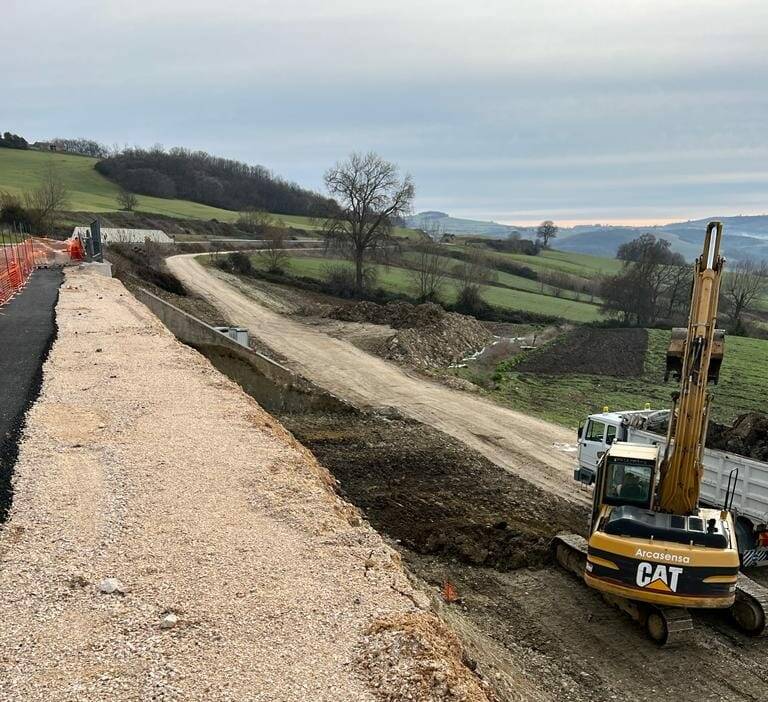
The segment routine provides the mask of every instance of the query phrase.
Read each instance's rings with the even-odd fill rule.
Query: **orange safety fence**
[[[4,304],[14,296],[25,284],[33,270],[38,267],[46,267],[54,265],[62,265],[72,259],[80,260],[71,255],[69,242],[61,241],[39,237],[34,237],[11,234],[0,234],[0,305]]]

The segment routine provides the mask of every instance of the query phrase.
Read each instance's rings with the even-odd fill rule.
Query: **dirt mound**
[[[646,330],[637,328],[607,329],[579,327],[560,336],[548,344],[527,354],[515,365],[515,369],[524,372],[548,374],[585,374],[608,375],[619,377],[639,376],[643,373],[648,337]]]
[[[457,363],[473,353],[482,349],[493,340],[492,334],[479,322],[471,317],[454,313],[444,313],[440,320],[430,325],[402,329],[391,337],[382,353],[384,357],[401,362],[423,367],[442,367]]]
[[[756,412],[739,415],[731,426],[711,422],[708,430],[707,445],[710,448],[734,453],[761,461],[768,461],[768,415]]]
[[[768,461],[768,415],[757,412],[750,412],[738,416],[731,425],[721,424],[713,421],[709,422],[706,441],[707,448],[731,453],[761,461]],[[645,429],[663,435],[667,434],[669,413],[660,413],[645,424]]]
[[[368,301],[360,301],[350,305],[343,305],[331,308],[326,311],[326,316],[345,321],[364,322],[391,326],[395,329],[415,328],[431,326],[441,321],[446,314],[440,306],[432,303],[427,303],[416,305],[406,302],[390,302],[384,305]]]
[[[363,649],[357,664],[381,700],[387,702],[403,702],[414,699],[426,702],[487,702],[495,697],[462,661],[463,650],[457,636],[432,613],[388,614],[374,621],[367,631]]]
[[[438,368],[457,363],[488,345],[494,338],[482,323],[471,317],[446,311],[436,304],[428,303],[416,305],[406,302],[391,302],[384,305],[367,301],[360,301],[352,304],[336,306],[323,305],[312,309],[313,314],[340,320],[389,326],[397,332],[384,342],[375,344],[370,350],[385,358],[424,368]]]

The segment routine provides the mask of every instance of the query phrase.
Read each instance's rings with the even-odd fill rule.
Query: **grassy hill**
[[[579,277],[590,278],[617,273],[621,268],[622,262],[615,259],[599,257],[595,255],[555,250],[546,250],[535,256],[517,254],[494,252],[489,253],[492,259],[497,257],[519,263],[536,271],[554,271],[567,273]]]
[[[0,149],[0,189],[18,195],[38,187],[48,170],[53,168],[62,179],[70,192],[69,210],[95,213],[116,211],[120,208],[117,202],[118,187],[95,171],[94,166],[96,159],[73,155],[41,152],[29,150]],[[237,213],[188,201],[139,196],[137,210],[155,214],[192,219],[217,219],[221,221],[235,221]]]
[[[434,227],[438,227],[440,231],[460,235],[483,236],[501,238],[506,238],[513,230],[524,234],[530,238],[535,237],[535,230],[528,228],[512,227],[494,222],[453,217],[446,213],[437,211],[425,211],[406,217],[405,221],[408,226],[428,231]]]
[[[490,304],[506,310],[515,310],[556,317],[575,322],[590,322],[601,318],[596,305],[543,293],[539,291],[489,285],[483,291],[482,297]],[[352,266],[351,262],[318,257],[292,256],[287,274],[318,280],[323,280],[329,266]],[[387,292],[405,295],[414,295],[414,286],[408,270],[401,267],[376,265],[377,284]],[[456,283],[449,278],[443,287],[442,298],[445,302],[452,303],[456,300]],[[264,261],[258,256],[252,256],[252,263],[257,268],[264,268]],[[528,285],[532,282],[522,278],[523,285]],[[500,272],[500,276],[506,275]]]
[[[0,189],[19,196],[38,187],[49,169],[54,168],[66,185],[70,193],[69,210],[74,212],[103,213],[114,212],[119,209],[117,198],[119,187],[93,169],[97,159],[67,154],[0,148]],[[184,219],[215,220],[222,222],[235,222],[240,213],[185,200],[168,199],[139,195],[136,210],[140,212]],[[285,226],[308,231],[316,230],[319,224],[311,217],[279,214],[273,214],[274,219]],[[395,231],[396,236],[411,237],[416,233],[412,230],[398,227]]]

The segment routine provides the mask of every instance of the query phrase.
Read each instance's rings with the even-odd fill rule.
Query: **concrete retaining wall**
[[[316,410],[323,411],[355,411],[349,404],[317,386],[265,355],[241,345],[225,334],[144,289],[139,287],[134,293],[138,300],[147,306],[180,341],[196,349],[206,356],[216,368],[239,384],[267,410],[284,412]]]

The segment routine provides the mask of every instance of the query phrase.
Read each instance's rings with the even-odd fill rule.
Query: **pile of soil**
[[[473,317],[446,311],[436,304],[428,303],[416,305],[406,302],[390,302],[384,305],[368,301],[360,301],[352,304],[335,306],[318,304],[312,311],[314,315],[347,321],[388,326],[397,331],[385,340],[367,349],[387,359],[423,368],[440,368],[455,364],[487,346],[494,338],[493,334],[480,322]]]
[[[427,303],[416,305],[406,302],[390,302],[384,305],[368,301],[360,301],[353,304],[333,307],[324,311],[324,316],[345,321],[364,322],[389,326],[395,329],[420,328],[431,326],[438,323],[446,316],[446,312],[438,305],[431,303]]]
[[[707,448],[728,452],[761,461],[768,461],[768,415],[757,412],[750,412],[739,415],[731,425],[721,424],[710,420],[708,427],[706,442]],[[669,413],[660,413],[645,423],[645,429],[663,435],[667,434]]]
[[[578,327],[558,337],[550,343],[527,354],[516,364],[515,369],[524,372],[547,374],[585,374],[608,375],[618,377],[642,376],[649,335],[645,329],[631,328],[609,329]]]
[[[381,702],[398,702],[402,700],[430,700],[445,702],[485,702],[496,699],[487,685],[472,673],[463,660],[464,653],[458,637],[433,613],[386,614],[373,622],[367,631],[358,664],[363,676],[369,681]]]
[[[729,452],[762,461],[768,461],[768,415],[756,412],[750,412],[738,416],[731,426],[710,422],[707,438],[707,447]]]
[[[426,368],[444,367],[456,364],[490,344],[494,337],[483,325],[474,318],[455,313],[444,313],[439,321],[428,326],[402,329],[389,339],[381,355],[392,360]]]

